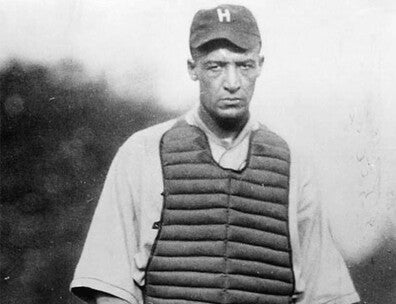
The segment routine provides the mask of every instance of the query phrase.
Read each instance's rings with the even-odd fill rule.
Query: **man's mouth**
[[[222,98],[220,99],[221,103],[227,106],[240,106],[240,105],[243,100],[242,98],[232,97],[228,98]]]

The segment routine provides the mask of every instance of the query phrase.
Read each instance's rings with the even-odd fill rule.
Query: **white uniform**
[[[98,290],[113,295],[133,304],[143,303],[141,288],[144,284],[145,267],[148,261],[151,249],[158,230],[152,228],[153,223],[159,220],[163,201],[161,194],[163,190],[162,169],[160,164],[159,143],[162,136],[176,121],[172,120],[135,133],[119,150],[112,163],[103,189],[71,287],[73,292],[80,296],[84,294],[89,296],[90,289]],[[289,197],[289,225],[293,258],[293,268],[296,280],[296,290],[305,294],[299,303],[349,304],[360,301],[356,292],[345,264],[332,239],[316,185],[317,180],[313,168],[312,159],[303,155],[291,146],[290,190]],[[237,169],[244,166],[248,150],[250,132],[258,127],[258,123],[251,119],[235,140],[220,139],[210,132],[199,118],[196,111],[190,111],[185,118],[188,123],[199,126],[207,135],[214,159],[223,167]]]

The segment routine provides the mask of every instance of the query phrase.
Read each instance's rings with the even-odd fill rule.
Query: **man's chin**
[[[239,128],[244,125],[247,121],[249,116],[249,113],[245,111],[222,111],[218,117],[218,124],[223,128],[227,130],[232,130],[236,128]]]
[[[222,109],[218,112],[219,116],[225,119],[232,119],[239,120],[244,119],[247,115],[248,117],[248,110],[244,109],[246,108],[238,107],[228,107],[230,108]]]

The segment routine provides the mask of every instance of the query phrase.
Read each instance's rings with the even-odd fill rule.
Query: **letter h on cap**
[[[217,11],[219,22],[224,22],[224,18],[226,21],[227,22],[231,22],[231,15],[229,10],[228,9],[224,9],[218,8]]]

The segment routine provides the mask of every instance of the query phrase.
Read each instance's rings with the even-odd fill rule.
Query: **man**
[[[72,285],[72,292],[91,303],[145,303],[150,304],[227,303],[231,304],[270,303],[320,303],[345,304],[359,301],[345,265],[331,238],[316,189],[316,182],[311,159],[303,156],[276,134],[252,118],[249,109],[257,78],[260,74],[264,59],[260,54],[261,39],[258,27],[252,13],[243,6],[223,5],[196,13],[191,26],[190,43],[192,59],[187,62],[191,79],[199,82],[200,96],[199,106],[182,117],[144,130],[135,134],[119,149],[108,174],[105,184]]]

